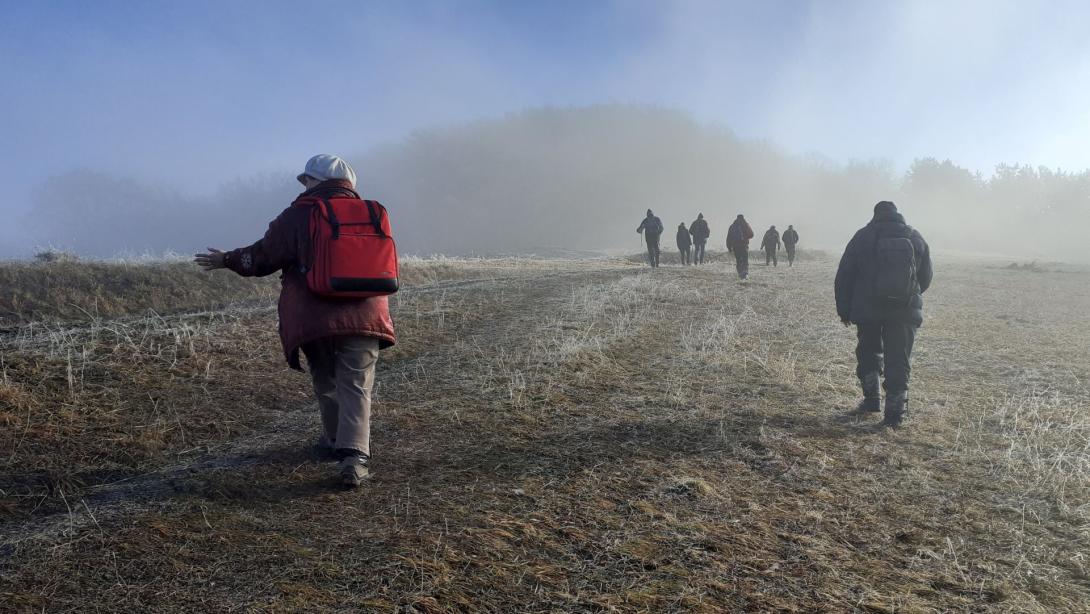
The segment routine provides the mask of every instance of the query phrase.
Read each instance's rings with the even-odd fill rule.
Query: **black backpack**
[[[888,307],[904,307],[910,305],[914,296],[919,292],[917,276],[917,261],[914,244],[911,239],[911,228],[904,226],[897,236],[884,236],[876,230],[875,251],[875,275],[872,298],[877,305]]]
[[[737,244],[743,241],[744,232],[740,223],[736,222],[729,227],[728,231],[727,240],[728,244]]]

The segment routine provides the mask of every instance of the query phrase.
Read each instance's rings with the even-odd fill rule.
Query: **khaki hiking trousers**
[[[319,407],[323,429],[326,439],[338,450],[354,450],[370,457],[370,421],[371,399],[375,370],[379,352],[379,340],[371,337],[359,336],[337,336],[317,340],[303,345],[301,349],[306,357]]]

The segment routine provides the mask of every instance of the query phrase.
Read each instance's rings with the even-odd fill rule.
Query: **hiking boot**
[[[873,413],[881,411],[880,382],[878,373],[870,373],[863,377],[860,382],[864,397],[855,410],[861,413]]]
[[[855,409],[855,413],[876,413],[881,411],[881,399],[878,397],[864,397],[859,403]]]
[[[892,428],[897,428],[901,426],[907,413],[907,391],[903,391],[893,394],[887,394],[885,405],[884,417],[882,425]]]
[[[338,465],[339,477],[342,485],[349,487],[358,487],[363,481],[369,477],[369,457],[358,453],[354,453],[345,456]]]

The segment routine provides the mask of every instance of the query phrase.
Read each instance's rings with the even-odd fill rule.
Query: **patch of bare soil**
[[[856,400],[851,332],[838,325],[831,304],[832,260],[818,256],[793,268],[753,266],[751,280],[739,283],[728,264],[650,270],[628,262],[447,262],[396,299],[395,314],[403,344],[383,356],[377,394],[374,478],[357,492],[332,487],[330,466],[311,458],[308,448],[318,423],[302,376],[278,368],[271,312],[229,312],[179,317],[145,334],[142,321],[102,322],[116,332],[82,330],[61,338],[25,334],[5,341],[1,452],[11,451],[1,476],[8,513],[0,535],[0,604],[11,610],[497,611],[717,612],[721,611],[1034,612],[1085,611],[1089,608],[1090,460],[1090,332],[1083,324],[1090,292],[1077,276],[1048,273],[1029,276],[962,262],[940,262],[918,348],[909,423],[893,433],[848,412]],[[147,429],[157,433],[154,447],[130,451]],[[95,442],[102,432],[123,439],[117,450]],[[162,409],[132,400],[151,394]],[[49,478],[26,478],[47,466]],[[50,449],[65,460],[50,466]],[[109,477],[115,465],[131,473]]]

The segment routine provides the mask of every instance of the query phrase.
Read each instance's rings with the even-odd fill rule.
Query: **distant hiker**
[[[780,243],[780,235],[773,224],[766,232],[762,241],[762,248],[765,252],[766,258],[766,266],[771,262],[774,266],[778,266],[777,255]]]
[[[835,279],[835,295],[838,315],[845,325],[857,325],[857,370],[864,396],[856,411],[877,413],[881,408],[879,380],[884,368],[886,397],[883,424],[892,427],[900,426],[907,412],[907,395],[911,366],[911,354],[916,330],[922,323],[922,295],[932,282],[932,267],[928,245],[919,233],[907,224],[892,202],[883,200],[875,205],[873,220],[855,234],[845,249]]]
[[[299,351],[306,357],[321,415],[322,431],[316,447],[320,453],[337,458],[341,483],[356,487],[369,475],[371,394],[379,351],[396,343],[386,295],[396,290],[396,262],[386,210],[377,202],[361,200],[356,188],[356,174],[346,161],[331,155],[312,156],[297,179],[306,188],[269,226],[263,238],[247,247],[225,252],[211,248],[195,257],[195,262],[207,270],[227,268],[242,276],[266,276],[280,271],[282,286],[278,306],[281,340],[288,365],[301,371]]]
[[[648,257],[649,263],[652,268],[658,268],[660,253],[659,244],[660,236],[664,230],[664,226],[659,218],[653,214],[652,210],[648,209],[645,217],[636,230],[637,233],[643,233],[647,246]]]
[[[690,262],[690,251],[692,243],[689,230],[686,228],[684,223],[680,223],[677,231],[676,240],[680,255],[682,264],[687,266]]]
[[[699,213],[697,219],[693,221],[690,225],[689,231],[692,237],[694,247],[692,259],[693,264],[704,264],[705,250],[706,244],[710,235],[710,230],[707,222],[704,218],[703,214]]]
[[[782,236],[782,241],[786,250],[788,258],[789,266],[792,266],[795,258],[796,250],[796,246],[799,240],[798,234],[791,224]]]
[[[734,254],[738,274],[741,279],[748,278],[749,242],[754,236],[754,232],[742,214],[739,214],[728,230],[726,241],[728,251]]]

